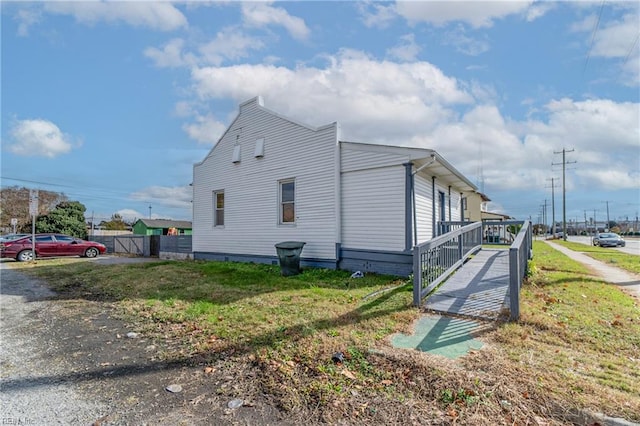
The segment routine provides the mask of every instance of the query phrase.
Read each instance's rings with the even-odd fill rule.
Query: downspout
[[[415,212],[415,207],[413,202],[414,198],[414,185],[412,171],[413,162],[402,163],[405,168],[405,251],[410,251],[412,248],[412,212]]]
[[[414,244],[417,245],[418,243],[417,218],[417,213],[415,197],[415,175],[422,170],[432,164],[436,161],[436,154],[432,153],[429,161],[421,166],[417,169],[411,174],[412,194],[412,206],[413,220],[414,240]]]

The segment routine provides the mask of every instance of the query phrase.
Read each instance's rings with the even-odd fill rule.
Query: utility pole
[[[150,220],[152,216],[151,215],[152,206],[150,204],[149,207],[149,218]]]
[[[589,235],[588,228],[587,217],[586,210],[584,210],[584,215],[585,231],[585,235]]]
[[[551,177],[553,178],[550,178],[551,182],[552,196],[552,219],[551,232],[552,238],[555,238],[556,232],[555,210],[555,196],[554,192],[555,186],[555,178]]]
[[[575,151],[573,150],[567,150],[563,147],[562,151],[556,152],[554,150],[554,154],[562,154],[562,163],[552,163],[552,165],[557,165],[562,164],[562,179],[563,201],[563,239],[567,241],[566,216],[566,165],[576,163],[576,161],[568,162],[566,160],[566,154]]]
[[[544,200],[544,201],[543,224],[544,222],[543,231],[546,236],[547,228],[548,230],[547,224],[548,224],[547,205],[547,199]]]
[[[607,223],[605,228],[605,232],[606,230],[608,233],[610,226],[609,207],[609,201],[604,201],[605,204],[606,202],[607,219]]]
[[[596,213],[596,209],[593,210],[594,214],[594,236],[598,233],[597,220]]]

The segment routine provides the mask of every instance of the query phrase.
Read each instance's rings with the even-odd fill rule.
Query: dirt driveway
[[[140,334],[135,334],[135,327],[114,318],[113,308],[107,304],[80,300],[57,300],[44,284],[11,269],[3,261],[0,265],[0,337],[0,424],[21,425],[110,425],[289,424],[276,409],[249,388],[238,388],[238,377],[244,383],[251,383],[252,366],[221,362],[211,363],[186,357],[173,362],[162,361],[159,355],[169,349],[160,341],[153,341]]]

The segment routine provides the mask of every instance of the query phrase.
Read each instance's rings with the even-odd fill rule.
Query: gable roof
[[[171,220],[161,219],[138,219],[138,221],[143,223],[147,228],[169,228],[188,229],[192,229],[192,222],[190,221]]]

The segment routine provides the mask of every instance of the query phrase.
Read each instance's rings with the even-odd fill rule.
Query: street
[[[640,255],[640,238],[625,238],[624,236],[626,242],[626,246],[624,247],[611,248],[612,250],[616,250],[627,253],[631,254]],[[592,236],[569,236],[568,241],[580,243],[588,245],[592,245]]]

